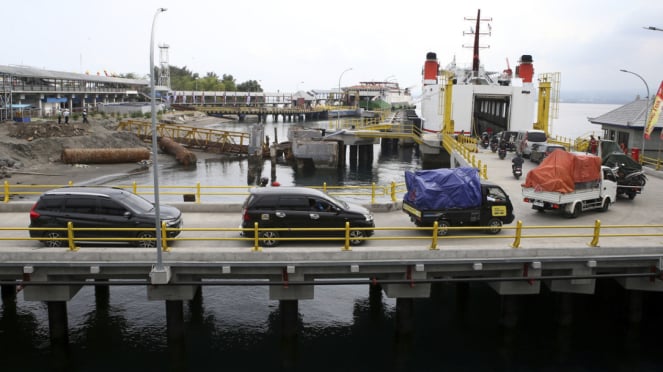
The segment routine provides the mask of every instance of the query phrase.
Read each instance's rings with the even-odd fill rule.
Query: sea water
[[[316,286],[314,300],[299,301],[300,328],[296,337],[282,335],[278,302],[269,300],[267,287],[204,286],[201,302],[184,302],[185,338],[183,345],[169,346],[166,333],[165,305],[163,301],[147,301],[145,287],[111,286],[109,300],[95,301],[94,288],[86,286],[68,303],[69,347],[52,349],[49,339],[47,307],[45,303],[24,301],[20,292],[15,303],[3,303],[0,313],[0,371],[213,371],[609,371],[659,371],[663,368],[658,343],[663,324],[663,300],[656,292],[625,292],[614,280],[598,280],[595,295],[551,294],[544,285],[540,295],[502,297],[482,283],[438,285],[431,298],[414,300],[414,332],[406,335],[396,333],[395,300],[384,297],[376,303],[370,303],[368,286]],[[562,104],[555,130],[567,129],[570,137],[601,129],[586,124],[586,117],[599,115],[612,109],[610,105]],[[394,177],[406,167],[416,167],[416,158],[380,161],[376,155],[377,172]],[[218,168],[201,169],[199,178],[209,174],[210,180],[243,173],[241,161]],[[638,322],[628,315],[629,304],[641,304],[644,317]],[[505,315],[506,301],[516,302],[520,310],[517,320]],[[288,182],[285,172],[279,175],[284,183]],[[296,183],[297,176],[291,174],[291,182]]]
[[[382,147],[376,143],[372,163],[353,168],[348,165],[335,169],[321,169],[298,168],[292,164],[281,160],[274,162],[268,159],[257,162],[250,162],[247,158],[233,155],[218,155],[204,154],[194,166],[184,167],[178,164],[171,156],[162,154],[159,158],[159,185],[164,186],[195,186],[197,182],[202,186],[256,186],[262,177],[278,182],[283,186],[334,186],[347,185],[351,186],[376,184],[385,188],[393,182],[400,183],[404,182],[404,171],[420,169],[420,160],[416,147],[408,146]],[[599,137],[602,131],[599,125],[589,123],[588,118],[598,116],[619,107],[620,105],[560,103],[557,116],[549,127],[552,135],[570,139],[591,134]],[[247,122],[210,124],[208,128],[250,133],[253,126],[260,125],[264,126],[264,135],[270,137],[270,141],[288,141],[289,132],[294,126],[315,129],[328,129],[334,125],[337,120],[327,120],[303,122],[274,122],[269,120],[265,125]],[[152,169],[146,168],[141,172],[104,178],[104,185],[121,185],[134,184],[148,186],[153,184],[154,177]],[[242,196],[206,196],[203,200],[218,202],[236,202],[242,200]],[[159,197],[162,202],[182,201],[181,195],[170,195],[166,194]]]

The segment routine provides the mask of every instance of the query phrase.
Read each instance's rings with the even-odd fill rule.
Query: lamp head
[[[167,11],[167,8],[159,8],[158,11],[163,12]]]

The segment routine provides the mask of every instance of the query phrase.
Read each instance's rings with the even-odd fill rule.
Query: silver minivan
[[[528,130],[526,131],[519,131],[516,140],[516,153],[521,156],[529,158],[531,154],[532,146],[534,144],[547,144],[547,137],[545,132],[541,130]]]

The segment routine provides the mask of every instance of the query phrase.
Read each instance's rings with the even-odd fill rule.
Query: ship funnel
[[[519,64],[516,68],[516,76],[522,79],[523,83],[531,83],[533,78],[534,73],[533,60],[531,55],[522,55],[519,61]]]
[[[432,52],[428,52],[426,55],[426,60],[424,65],[423,74],[423,85],[432,85],[438,83],[438,76],[439,64],[437,60],[436,53]]]

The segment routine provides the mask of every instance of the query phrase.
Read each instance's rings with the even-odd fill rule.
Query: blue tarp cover
[[[461,167],[452,169],[444,168],[429,170],[424,170],[413,172],[405,171],[405,181],[407,189],[404,200],[415,206],[418,210],[437,210],[451,208],[470,208],[480,206],[482,198],[480,180],[477,169],[470,167]]]

